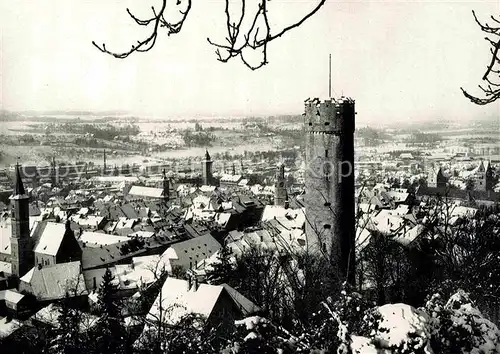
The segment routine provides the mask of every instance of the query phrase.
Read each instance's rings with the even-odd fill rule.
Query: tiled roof
[[[469,199],[478,201],[489,201],[493,202],[500,203],[500,192],[488,191],[466,190],[452,188],[442,187],[443,188],[436,187],[432,187],[420,186],[416,192],[417,196],[435,196],[446,197],[454,199],[460,199],[465,200]]]
[[[82,266],[84,270],[100,267],[111,264],[115,264],[125,259],[127,259],[144,254],[146,251],[145,245],[137,240],[131,240],[129,242],[100,247],[82,247]]]
[[[165,251],[164,255],[171,259],[175,259],[181,264],[187,267],[190,263],[195,264],[203,259],[210,257],[214,253],[218,251],[221,247],[220,243],[208,234],[209,235],[200,236],[189,240],[176,243],[171,245],[170,248]]]
[[[29,292],[33,294],[40,301],[61,299],[65,297],[67,292],[71,296],[75,294],[82,295],[86,294],[85,282],[81,270],[81,264],[78,260],[77,262],[72,262],[57,264],[39,269],[36,267],[31,269],[26,275],[21,278],[21,282],[29,284]]]

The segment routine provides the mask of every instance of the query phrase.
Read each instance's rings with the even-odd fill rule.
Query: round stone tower
[[[306,168],[305,176],[306,234],[310,246],[320,249],[331,257],[332,261],[338,264],[340,275],[352,283],[354,279],[355,218],[354,193],[354,141],[355,119],[355,105],[354,100],[343,97],[339,99],[330,99],[322,102],[317,98],[305,101]]]

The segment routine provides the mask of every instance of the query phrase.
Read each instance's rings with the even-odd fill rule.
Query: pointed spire
[[[19,163],[16,163],[15,190],[15,195],[26,195],[23,183],[21,178],[20,169],[19,171],[20,166]]]
[[[207,149],[206,148],[205,159],[206,161],[210,161],[211,159],[211,158]]]

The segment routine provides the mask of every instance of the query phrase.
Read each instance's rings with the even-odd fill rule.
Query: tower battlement
[[[316,98],[305,102],[305,126],[306,132],[313,133],[318,133],[339,135],[348,133],[349,134],[353,134],[355,127],[354,118],[355,103],[353,99],[343,97],[339,99],[329,99],[322,101]]]

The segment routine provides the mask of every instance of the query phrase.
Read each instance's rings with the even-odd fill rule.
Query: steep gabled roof
[[[40,301],[63,299],[67,293],[71,296],[76,295],[86,295],[86,290],[84,278],[81,272],[81,264],[78,260],[77,262],[72,262],[56,264],[49,267],[37,268],[33,268],[25,275],[21,279],[22,282],[27,284],[30,292]]]
[[[57,253],[64,238],[66,231],[66,226],[60,223],[48,222],[35,248],[34,252],[48,255],[53,256],[57,255]]]
[[[165,323],[172,324],[178,323],[185,315],[192,314],[198,314],[208,319],[222,294],[227,294],[244,316],[257,311],[258,307],[249,300],[232,288],[226,284],[220,285],[199,284],[197,289],[188,289],[188,281],[171,277],[168,277],[163,285],[162,290],[148,313],[147,318],[159,318],[159,306],[161,302],[164,313],[162,314]]]

